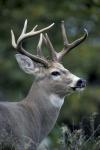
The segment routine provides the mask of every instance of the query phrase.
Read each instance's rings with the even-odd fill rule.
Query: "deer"
[[[50,29],[54,26],[54,23],[40,30],[36,30],[37,24],[30,32],[26,32],[27,28],[27,20],[25,20],[24,26],[22,32],[17,41],[16,41],[14,32],[11,29],[11,34],[12,44],[13,48],[17,51],[15,56],[18,63],[21,69],[26,73],[35,77],[32,85],[26,97],[18,102],[0,102],[0,145],[2,145],[5,149],[7,146],[12,147],[16,150],[37,150],[41,142],[50,132],[54,126],[56,122],[65,98],[67,96],[75,91],[79,91],[83,90],[86,86],[86,80],[78,77],[65,68],[61,62],[64,56],[84,41],[88,37],[88,33],[86,29],[84,31],[84,35],[79,38],[70,44],[66,32],[65,25],[64,21],[61,21],[61,28],[62,36],[64,44],[62,51],[58,52],[55,49],[47,33],[42,33]],[[37,47],[37,54],[35,55],[30,53],[25,49],[23,45],[23,41],[27,39],[38,35],[39,35],[39,41]],[[50,54],[50,58],[49,59],[44,56],[42,48],[44,43]]]

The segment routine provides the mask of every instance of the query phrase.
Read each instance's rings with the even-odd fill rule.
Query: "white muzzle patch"
[[[75,87],[77,82],[80,78],[72,74],[70,74],[70,79],[72,80],[72,84],[71,82],[70,87],[73,87],[71,88]]]

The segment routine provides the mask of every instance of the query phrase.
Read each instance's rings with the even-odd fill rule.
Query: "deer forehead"
[[[62,64],[55,62],[53,63],[52,64],[52,65],[49,69],[50,72],[57,70],[60,70],[67,71],[66,67],[65,69],[64,66]]]

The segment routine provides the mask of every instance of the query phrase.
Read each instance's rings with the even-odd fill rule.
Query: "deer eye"
[[[56,71],[54,71],[50,74],[54,76],[59,76],[60,74],[60,72]]]

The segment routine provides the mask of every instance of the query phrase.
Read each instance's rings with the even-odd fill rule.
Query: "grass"
[[[54,138],[52,134],[51,138],[52,136],[51,144],[48,145],[50,146],[45,145],[47,146],[40,149],[41,150],[52,150],[50,149],[55,150],[100,150],[100,125],[98,125],[95,129],[95,124],[96,116],[98,115],[97,113],[93,113],[89,118],[88,123],[88,125],[86,121],[86,123],[85,126],[83,122],[79,123],[81,124],[79,129],[74,129],[71,131],[68,127],[67,125],[62,125],[62,127],[58,127],[58,128],[54,130],[56,130],[55,135],[58,137]],[[86,127],[85,129],[86,125],[88,126],[86,130]]]
[[[89,149],[94,150],[100,150],[100,135],[98,134],[100,130],[100,125],[97,126],[95,130],[95,119],[97,115],[98,114],[94,113],[90,116],[90,121],[88,130],[90,130],[89,133],[90,135],[87,134],[87,130],[85,131],[84,123],[83,126],[81,122],[81,127],[80,129],[76,129],[72,131],[66,126],[64,126],[60,129],[62,129],[63,141],[62,150],[91,150]]]
[[[0,150],[15,150],[15,148],[11,146],[6,146],[0,145]]]

